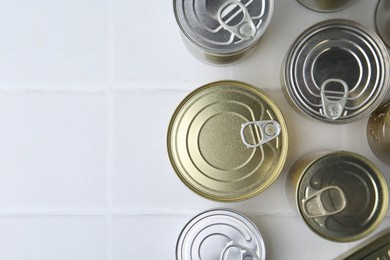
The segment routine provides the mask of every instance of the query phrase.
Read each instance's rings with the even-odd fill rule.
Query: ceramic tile
[[[33,93],[32,93],[0,93],[0,121],[2,125],[0,132],[1,139],[0,152],[1,177],[0,188],[0,205],[2,209],[58,208],[101,207],[105,205],[106,199],[106,150],[107,136],[106,99],[102,94]]]
[[[91,0],[79,1],[75,0],[55,2],[47,0],[28,2],[18,0],[14,1],[7,0],[2,2],[2,8],[3,14],[0,18],[0,29],[3,33],[0,42],[1,57],[0,62],[0,88],[19,87],[37,89],[43,88],[54,89],[68,87],[85,90],[100,88],[102,84],[107,84],[107,45],[108,41],[107,34],[108,21],[106,0],[95,1]]]
[[[175,259],[175,251],[176,241],[183,227],[190,218],[183,216],[136,216],[130,217],[120,216],[113,218],[113,229],[112,233],[113,241],[112,258],[117,260],[124,259],[136,259],[140,257],[151,259],[158,259],[164,256],[164,259]]]
[[[58,216],[52,217],[28,217],[0,217],[0,227],[1,231],[0,244],[1,248],[0,255],[0,259],[17,260],[40,259],[51,259],[66,260],[70,259],[101,260],[106,259],[107,245],[107,235],[106,223],[104,217],[82,217],[70,216],[62,217]]]

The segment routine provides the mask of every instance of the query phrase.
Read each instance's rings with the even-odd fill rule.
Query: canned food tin
[[[345,123],[363,118],[372,112],[382,101],[389,87],[390,81],[390,59],[386,48],[382,41],[373,31],[356,23],[344,20],[329,20],[315,25],[302,33],[292,45],[287,54],[284,69],[284,76],[285,84],[288,95],[299,110],[310,117],[331,123]]]
[[[315,233],[329,240],[340,242],[348,242],[360,239],[372,232],[379,226],[386,214],[389,200],[389,194],[385,179],[379,169],[364,157],[350,152],[319,152],[305,155],[292,167],[287,183],[287,195],[306,223]]]
[[[265,248],[263,239],[259,231],[254,223],[244,215],[235,211],[224,209],[217,209],[204,212],[192,219],[185,227],[179,237],[176,248],[176,260],[198,260],[202,259],[207,260],[245,260],[249,259],[254,260],[265,260]]]
[[[347,7],[353,3],[359,1],[357,0],[298,0],[302,5],[306,7],[315,11],[322,12],[333,12],[341,10]]]
[[[283,167],[287,156],[288,138],[286,124],[281,113],[273,101],[262,91],[245,83],[234,81],[220,81],[208,84],[194,91],[185,98],[175,111],[169,126],[167,140],[168,153],[172,165],[179,178],[191,189],[197,193],[209,199],[224,202],[230,202],[244,200],[254,196],[266,189],[277,178]]]
[[[177,22],[181,30],[186,45],[195,56],[203,60],[219,64],[226,64],[235,62],[248,55],[253,51],[268,26],[273,13],[274,0],[216,0],[212,1],[196,0],[173,0],[174,11]]]
[[[360,248],[355,252],[351,253],[347,256],[344,256],[336,258],[336,260],[386,260],[390,259],[390,232],[388,231],[387,233],[372,241],[366,245],[362,246],[364,247],[359,246]]]
[[[372,150],[377,156],[379,158],[384,162],[390,165],[390,99],[381,106],[375,110],[369,119],[367,129],[367,136],[368,142]]]
[[[386,45],[390,48],[390,1],[386,0],[380,0],[378,3],[375,16],[376,26],[378,33]]]

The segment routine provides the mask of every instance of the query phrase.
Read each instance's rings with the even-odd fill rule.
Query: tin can
[[[390,230],[388,228],[387,233],[383,234],[379,237],[378,237],[364,245],[359,245],[357,250],[351,252],[347,252],[346,255],[341,256],[336,258],[335,260],[386,260],[390,259]]]
[[[372,150],[376,155],[379,158],[384,162],[390,165],[390,99],[381,106],[374,111],[370,117],[368,122],[367,129],[367,136],[368,142]]]
[[[297,210],[309,228],[319,235],[329,240],[340,242],[350,242],[363,238],[372,232],[379,226],[386,214],[389,200],[389,194],[385,179],[379,169],[363,156],[349,152],[316,152],[305,155],[292,167],[287,180],[287,195],[290,202]]]
[[[360,119],[370,114],[381,102],[385,96],[390,84],[390,59],[386,47],[379,37],[373,31],[354,22],[343,20],[329,20],[314,25],[301,34],[292,45],[287,54],[284,67],[284,74],[285,88],[290,99],[299,110],[310,117],[329,123],[346,123]]]
[[[249,218],[238,212],[227,209],[217,209],[204,212],[195,217],[185,226],[178,239],[176,249],[176,260],[226,260],[231,259],[244,260],[248,259],[259,260],[265,260],[265,247],[263,239],[257,227]]]
[[[353,3],[359,1],[357,0],[298,0],[299,3],[308,8],[318,12],[334,12],[339,11],[353,4]]]
[[[252,53],[269,24],[273,13],[274,4],[274,0],[247,0],[243,1],[235,0],[216,0],[212,1],[192,0],[173,0],[175,16],[183,37],[186,46],[194,56],[201,60],[215,64],[230,64],[242,59]]]
[[[390,47],[390,1],[386,0],[380,0],[378,3],[375,14],[376,30],[377,28],[378,33],[389,49]]]
[[[189,188],[205,198],[222,202],[231,202],[245,200],[258,194],[272,184],[282,170],[286,159],[288,147],[288,137],[286,124],[281,112],[272,100],[262,91],[246,83],[235,81],[218,81],[199,88],[188,95],[181,103],[173,114],[168,130],[167,141],[168,154],[172,165],[177,175]]]

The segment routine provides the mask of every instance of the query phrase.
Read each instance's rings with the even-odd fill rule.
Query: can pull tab
[[[244,124],[242,124],[240,133],[241,135],[242,142],[248,147],[246,148],[255,148],[260,146],[276,138],[280,135],[281,131],[281,127],[279,123],[273,120],[266,120],[262,121],[256,121],[248,122]],[[259,128],[261,136],[260,140],[258,143],[254,144],[249,143],[246,138],[244,133],[246,128],[251,125],[255,125]]]
[[[337,186],[330,186],[318,191],[311,196],[303,200],[302,201],[304,215],[309,218],[314,218],[328,216],[336,214],[342,211],[346,207],[347,203],[346,197],[342,189]],[[337,192],[332,195],[337,201],[331,203],[336,208],[333,210],[327,210],[324,206],[322,197],[326,191],[331,192],[329,191]]]
[[[231,0],[226,2],[218,9],[217,16],[219,22],[223,28],[243,40],[249,40],[255,36],[257,30],[255,25],[246,7],[240,2],[236,0]],[[228,21],[225,22],[223,19],[226,15],[228,13],[233,10],[237,5],[243,14],[243,18],[238,24],[234,25],[228,25]],[[237,12],[231,17],[227,20],[231,20],[241,12]]]
[[[349,93],[349,91],[348,86],[346,82],[340,79],[328,79],[322,84],[321,89],[321,95],[323,110],[324,115],[329,119],[334,120],[336,120],[342,116],[345,106]],[[337,100],[331,100],[326,96],[325,91],[326,86],[331,82],[335,82],[340,83],[343,87],[343,96],[341,99]]]
[[[237,244],[232,241],[228,243],[227,244],[222,253],[221,256],[220,260],[229,260],[228,253],[231,250],[235,248],[239,253],[240,257],[240,258],[235,257],[234,259],[245,260],[248,258],[250,258],[256,260],[260,260],[260,259],[257,254],[250,249],[241,245]]]

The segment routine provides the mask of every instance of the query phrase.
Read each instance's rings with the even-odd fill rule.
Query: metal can
[[[209,260],[224,260],[233,259],[244,260],[248,259],[259,260],[265,260],[265,247],[263,239],[257,227],[249,218],[238,212],[227,209],[217,209],[204,212],[193,218],[185,227],[181,233],[177,242],[176,251],[176,260],[198,260],[202,259]]]
[[[349,152],[316,152],[305,155],[292,167],[287,180],[287,195],[291,203],[297,210],[309,228],[319,235],[329,240],[340,242],[350,242],[363,238],[375,230],[381,223],[386,213],[389,201],[389,194],[386,181],[380,170],[367,159],[360,155]]]
[[[344,255],[336,258],[335,260],[386,260],[390,259],[390,228],[386,231],[388,232],[373,240],[364,245],[359,245],[357,250],[350,252],[348,252]]]
[[[292,45],[287,54],[284,67],[284,77],[285,85],[288,95],[298,109],[305,114],[313,118],[330,123],[346,123],[363,118],[371,113],[381,102],[385,96],[390,84],[390,59],[386,47],[379,37],[373,31],[354,22],[343,20],[330,20],[314,25],[301,34]]]
[[[322,12],[332,12],[339,11],[349,6],[355,2],[359,1],[357,0],[298,0],[298,2],[302,4],[304,6],[315,11]]]
[[[218,81],[204,86],[192,92],[183,100],[174,113],[169,126],[167,138],[168,154],[172,165],[179,178],[192,190],[206,198],[222,202],[232,202],[248,199],[260,193],[273,183],[280,173],[285,163],[288,147],[288,137],[286,124],[281,112],[273,101],[262,91],[246,83],[235,81]]]
[[[376,155],[379,158],[384,162],[390,165],[390,99],[381,106],[374,111],[370,117],[368,122],[367,129],[367,136],[368,142],[372,150]]]
[[[247,56],[254,51],[254,50],[269,24],[273,13],[274,4],[274,0],[216,0],[212,1],[192,0],[173,0],[175,17],[182,33],[185,44],[194,56],[202,60],[216,64],[227,64],[235,62]]]
[[[390,47],[390,1],[386,0],[380,0],[378,3],[375,14],[375,18],[376,26],[378,33],[389,49]]]

